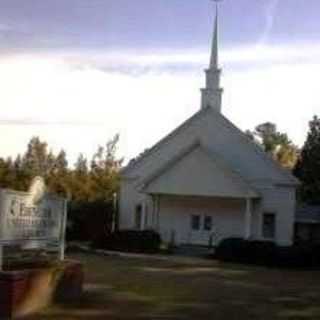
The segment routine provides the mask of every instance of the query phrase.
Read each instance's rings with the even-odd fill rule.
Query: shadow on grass
[[[320,309],[319,272],[298,272],[228,264],[196,259],[188,260],[173,257],[167,260],[145,259],[129,259],[113,257],[103,257],[91,255],[84,255],[78,257],[87,264],[87,282],[82,298],[73,303],[53,306],[33,317],[27,319],[32,320],[99,320],[103,319],[160,320],[190,320],[197,319],[239,320],[254,319],[265,320],[276,319],[299,320],[320,319]]]
[[[140,316],[144,311],[148,312],[153,309],[155,305],[152,299],[144,296],[141,296],[132,292],[113,292],[112,287],[96,284],[88,284],[80,299],[78,301],[56,304],[37,314],[26,318],[26,320],[47,320],[52,319],[63,320],[70,319],[79,320],[86,319],[90,320],[111,319],[143,319],[144,317]]]

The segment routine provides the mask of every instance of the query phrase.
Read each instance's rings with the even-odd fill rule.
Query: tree
[[[75,164],[74,170],[72,171],[71,176],[71,189],[72,199],[76,201],[89,201],[90,198],[94,198],[91,191],[92,187],[89,171],[87,159],[85,158],[83,154],[80,154]]]
[[[23,166],[22,156],[19,153],[16,158],[13,162],[11,168],[11,172],[12,180],[14,180],[10,183],[10,187],[16,190],[27,190],[29,187],[29,177],[26,171]]]
[[[48,182],[48,186],[50,191],[61,195],[66,197],[70,197],[70,190],[69,183],[70,185],[69,177],[69,173],[68,164],[65,151],[61,150],[55,158],[54,155],[49,154],[46,159],[47,165],[47,175],[46,177]]]
[[[105,147],[99,146],[98,149],[91,162],[91,177],[92,185],[93,199],[98,200],[108,201],[112,201],[113,195],[119,188],[119,170],[122,163],[122,159],[117,159],[116,156],[117,147],[119,139],[119,135],[116,135],[114,138],[108,141]]]
[[[0,158],[0,187],[3,188],[10,188],[13,182],[12,171],[12,162],[11,158],[6,159]]]
[[[246,133],[247,136],[261,147],[266,152],[270,154],[274,159],[280,163],[283,167],[291,169],[293,168],[297,160],[299,152],[297,146],[295,146],[285,133],[278,132],[276,125],[270,122],[266,122],[257,126],[253,132],[247,130]]]
[[[40,140],[39,137],[33,137],[30,141],[28,145],[27,150],[22,159],[22,166],[26,173],[31,179],[36,176],[41,176],[45,177],[49,174],[51,167],[52,163],[49,162],[47,147],[47,143]]]
[[[311,204],[320,204],[320,119],[315,115],[313,119],[309,124],[309,130],[307,138],[302,150],[301,154],[297,163],[294,170],[294,174],[299,178],[302,184],[299,189],[299,196],[300,200],[304,201]]]

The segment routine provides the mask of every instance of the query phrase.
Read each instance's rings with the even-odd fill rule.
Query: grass
[[[289,319],[293,320],[308,319],[320,319],[320,271],[289,271],[220,263],[212,260],[204,260],[195,258],[171,257],[160,259],[123,258],[81,254],[76,254],[71,257],[84,262],[86,277],[85,291],[82,299],[71,305],[50,307],[39,314],[27,319],[34,320],[47,320],[51,319],[68,320],[135,319],[224,319],[228,320],[257,319]]]

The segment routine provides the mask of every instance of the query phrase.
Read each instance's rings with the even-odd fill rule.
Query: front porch
[[[155,172],[147,177],[137,185],[138,190],[145,195],[145,200],[141,204],[140,210],[141,222],[141,228],[153,228],[160,233],[164,241],[179,244],[215,245],[222,239],[228,237],[240,237],[248,239],[255,235],[254,219],[253,221],[255,200],[260,198],[259,193],[241,176],[235,171],[228,167],[222,158],[197,140],[173,159],[166,163]]]
[[[225,238],[234,237],[239,237],[249,239],[256,236],[256,226],[258,223],[258,217],[255,213],[258,203],[258,199],[248,197],[244,198],[201,197],[197,196],[160,195],[150,195],[141,207],[140,218],[137,225],[140,229],[153,229],[159,232],[164,242],[179,245],[183,244],[188,245],[215,246],[220,241]]]

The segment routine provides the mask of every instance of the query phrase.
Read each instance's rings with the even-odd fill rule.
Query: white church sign
[[[64,254],[64,243],[66,223],[66,199],[47,194],[45,184],[41,176],[34,179],[28,192],[22,192],[4,189],[0,190],[0,246],[14,244],[12,243],[27,245],[30,243],[37,244],[38,247],[44,245],[48,242],[55,242],[59,243],[60,251],[60,255],[63,260]]]

